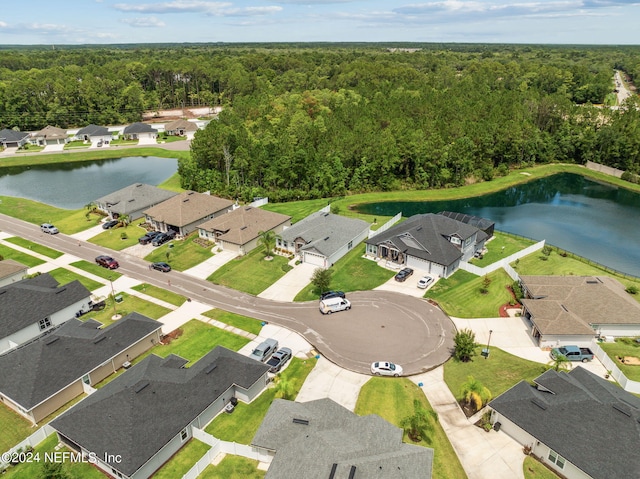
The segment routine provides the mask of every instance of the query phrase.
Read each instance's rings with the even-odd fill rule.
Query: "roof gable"
[[[185,226],[232,207],[233,202],[230,200],[192,191],[186,191],[150,208],[143,213],[156,221],[180,227]]]
[[[157,133],[159,130],[155,129],[148,124],[139,122],[136,122],[124,128],[123,134],[150,133]]]
[[[32,137],[42,137],[46,139],[61,139],[68,138],[67,130],[60,128],[55,127],[50,125],[37,132],[33,133]]]
[[[0,131],[0,139],[4,142],[18,142],[24,139],[29,136],[29,132],[22,132],[9,129],[4,129]]]
[[[76,134],[76,136],[85,136],[83,135],[92,136],[106,136],[111,134],[106,127],[90,124],[80,129]]]
[[[104,196],[96,200],[96,203],[105,204],[112,211],[121,214],[125,214],[151,207],[177,195],[177,193],[154,186],[141,183],[136,183]]]
[[[235,209],[225,214],[199,225],[200,229],[211,232],[221,232],[218,237],[224,241],[235,244],[243,245],[257,238],[261,231],[269,231],[289,221],[292,217],[249,206],[244,206]]]
[[[198,131],[198,126],[193,122],[191,122],[185,119],[180,119],[167,123],[164,127],[165,131],[172,131],[181,129],[187,131]]]

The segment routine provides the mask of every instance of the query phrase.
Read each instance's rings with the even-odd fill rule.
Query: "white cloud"
[[[133,27],[144,28],[151,28],[164,27],[165,23],[157,18],[152,16],[150,17],[143,17],[127,19],[122,19],[121,22],[129,25]]]

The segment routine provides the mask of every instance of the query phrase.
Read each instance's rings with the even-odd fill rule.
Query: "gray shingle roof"
[[[15,131],[11,129],[4,129],[0,131],[0,139],[4,142],[16,142],[20,141],[29,136],[28,132]]]
[[[548,370],[534,381],[552,392],[543,392],[523,381],[489,403],[491,407],[595,479],[637,479],[640,463],[640,399],[581,367],[577,367],[567,373]]]
[[[290,242],[299,237],[304,239],[306,243],[301,250],[317,252],[327,257],[331,256],[350,241],[369,228],[369,224],[362,220],[349,218],[319,211],[308,216],[283,231],[281,236],[285,241]]]
[[[111,134],[106,127],[92,124],[87,126],[80,129],[76,134],[77,137],[86,135],[90,137],[93,136],[106,136]]]
[[[486,232],[487,230],[495,228],[495,223],[488,219],[480,217],[457,212],[446,211],[442,211],[437,214],[439,214],[475,227]]]
[[[478,234],[477,241],[486,238],[486,234],[477,228],[442,215],[429,213],[412,216],[405,221],[367,240],[367,244],[379,245],[386,242],[393,244],[398,250],[408,255],[445,266],[451,265],[462,257],[462,251],[450,242],[446,237],[458,236],[463,242],[474,234]]]
[[[132,124],[125,127],[123,133],[126,134],[149,133],[157,133],[159,130],[155,129],[148,124],[139,122],[137,122]]]
[[[5,338],[81,300],[90,301],[90,291],[77,280],[60,287],[56,280],[48,272],[33,278],[20,281],[0,288],[0,338]]]
[[[172,355],[165,359],[151,355],[105,386],[79,403],[52,422],[51,426],[76,443],[100,456],[105,453],[122,455],[122,462],[111,465],[129,477],[234,384],[247,389],[264,377],[269,368],[264,364],[219,346],[188,368],[182,368],[187,361]]]
[[[106,204],[110,211],[120,214],[128,214],[132,212],[148,208],[177,195],[177,193],[146,184],[136,183],[99,198],[95,202],[101,204]]]
[[[40,403],[90,372],[151,333],[161,328],[161,323],[136,313],[131,313],[126,317],[104,329],[96,329],[102,325],[92,319],[85,322],[74,319],[68,321],[54,331],[31,342],[10,351],[0,356],[0,391],[27,410],[31,409]]]
[[[418,477],[427,479],[431,477],[433,454],[432,449],[402,443],[403,431],[375,415],[360,417],[328,398],[302,403],[276,399],[272,404],[253,440],[252,445],[277,451],[265,478],[292,479],[327,479],[330,475],[333,465],[336,464],[334,479],[346,479],[354,466],[357,477],[384,479],[412,479]],[[294,419],[308,421],[308,425],[293,421]]]

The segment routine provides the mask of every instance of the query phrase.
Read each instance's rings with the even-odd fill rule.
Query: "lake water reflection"
[[[173,158],[147,157],[126,157],[117,159],[26,167],[4,168],[0,169],[0,195],[26,198],[66,209],[77,209],[96,199],[134,183],[143,183],[156,185],[167,179],[177,171],[177,160]]]
[[[362,205],[357,209],[363,213],[391,216],[402,210],[404,216],[446,210],[462,212],[490,219],[496,223],[496,229],[511,232],[538,240],[544,239],[549,243],[628,274],[640,276],[640,194],[610,185],[599,183],[576,174],[559,174],[479,197],[448,201],[424,202],[391,202]]]

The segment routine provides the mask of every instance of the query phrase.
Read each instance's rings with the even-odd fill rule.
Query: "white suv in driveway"
[[[59,233],[59,231],[54,225],[47,223],[41,224],[41,231],[42,231],[49,234],[55,234]]]

